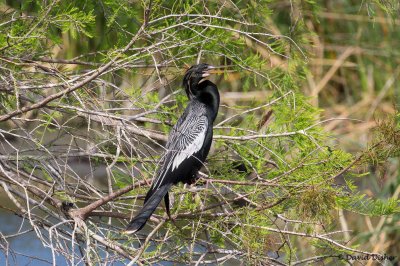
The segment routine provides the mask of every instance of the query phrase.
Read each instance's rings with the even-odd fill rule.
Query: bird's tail
[[[132,219],[127,228],[125,231],[126,233],[131,234],[136,232],[142,229],[148,220],[159,204],[163,197],[167,194],[169,190],[172,185],[172,183],[170,184],[166,184],[153,191],[151,196],[145,201],[144,205],[137,215]]]

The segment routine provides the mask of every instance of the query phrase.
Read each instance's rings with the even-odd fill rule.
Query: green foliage
[[[71,8],[60,12],[59,15],[54,16],[55,22],[54,20],[55,25],[59,27],[63,33],[69,32],[74,39],[78,39],[78,35],[82,35],[80,37],[86,36],[87,37],[92,38],[93,36],[87,28],[90,25],[95,21],[95,17],[92,11],[90,11],[87,14],[80,10],[76,7],[71,7]],[[64,22],[66,23],[59,23]]]
[[[394,18],[396,18],[398,14],[398,12],[400,8],[400,4],[398,1],[394,0],[387,0],[383,1],[377,0],[368,0],[370,1],[366,1],[365,6],[367,9],[368,13],[371,17],[373,20],[373,18],[376,14],[376,9],[379,8],[383,10]]]
[[[341,197],[336,198],[338,206],[346,210],[347,210],[365,215],[371,216],[375,216],[390,215],[396,213],[400,213],[400,201],[396,199],[380,200],[382,199],[372,199],[368,197],[364,194],[357,193],[357,194],[348,195]]]

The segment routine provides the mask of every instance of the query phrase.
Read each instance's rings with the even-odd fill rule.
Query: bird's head
[[[215,68],[213,66],[203,63],[202,64],[194,65],[187,70],[184,76],[183,81],[183,85],[187,94],[189,98],[192,98],[192,96],[197,94],[198,84],[199,84],[205,80],[211,73],[212,75]]]

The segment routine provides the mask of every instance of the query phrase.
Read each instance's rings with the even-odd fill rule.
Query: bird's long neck
[[[210,108],[207,109],[209,110],[212,121],[214,121],[218,113],[219,106],[220,100],[220,96],[216,85],[210,81],[208,80],[202,82],[197,86],[202,87],[198,89],[198,94],[194,96],[197,100],[203,103]]]

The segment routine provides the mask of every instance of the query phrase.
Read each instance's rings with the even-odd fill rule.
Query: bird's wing
[[[203,146],[209,123],[206,114],[205,106],[193,106],[193,108],[187,108],[182,116],[172,130],[168,141],[166,147],[167,150],[161,161],[161,166],[157,172],[157,176],[152,185],[152,190],[156,189],[162,185],[172,181],[166,179],[167,174],[178,168],[184,160],[196,154]]]

